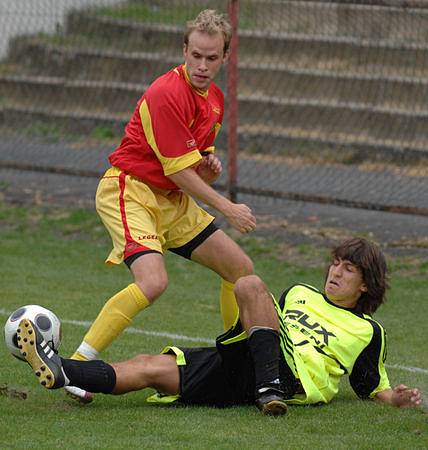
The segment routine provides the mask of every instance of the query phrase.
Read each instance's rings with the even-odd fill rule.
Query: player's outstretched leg
[[[56,389],[64,386],[69,382],[62,367],[62,362],[60,357],[50,348],[37,328],[29,319],[23,319],[20,323],[17,332],[18,347],[20,348],[20,351],[32,368],[35,374],[38,378],[41,385],[48,389]]]

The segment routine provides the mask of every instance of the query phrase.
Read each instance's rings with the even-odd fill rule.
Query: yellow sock
[[[228,330],[234,323],[239,311],[238,307],[234,293],[234,284],[223,279],[221,283],[220,298],[220,309],[225,331]]]
[[[81,360],[91,359],[111,344],[131,322],[136,315],[150,304],[146,297],[135,283],[133,283],[109,299],[102,309],[86,334],[81,345],[71,358]],[[89,349],[89,352],[84,350]]]

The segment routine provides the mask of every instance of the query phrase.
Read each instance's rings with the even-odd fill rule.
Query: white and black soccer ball
[[[30,319],[37,327],[50,347],[57,353],[61,342],[61,323],[57,316],[50,310],[38,305],[27,305],[19,308],[12,313],[7,320],[4,329],[5,342],[12,355],[21,360],[25,360],[18,347],[17,334],[17,330],[22,319]]]

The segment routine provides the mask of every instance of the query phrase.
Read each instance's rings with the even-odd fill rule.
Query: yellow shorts
[[[182,247],[196,237],[213,222],[214,217],[198,206],[196,202],[189,196],[181,191],[170,191],[150,187],[139,179],[123,172],[115,167],[108,169],[100,181],[96,195],[96,208],[112,239],[113,248],[106,261],[107,264],[119,264],[125,259],[140,252],[155,251],[162,253],[166,250]]]

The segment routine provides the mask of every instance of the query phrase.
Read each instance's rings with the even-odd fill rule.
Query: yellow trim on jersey
[[[217,122],[214,127],[215,135],[216,138],[219,133],[222,126],[221,124]]]
[[[215,153],[215,146],[210,146],[204,149],[200,152],[213,154]]]
[[[168,176],[175,173],[192,166],[200,161],[203,158],[198,150],[194,150],[179,157],[168,158],[162,155],[157,145],[155,138],[150,114],[146,100],[144,99],[141,104],[139,110],[141,121],[146,139],[163,167],[164,175]]]

